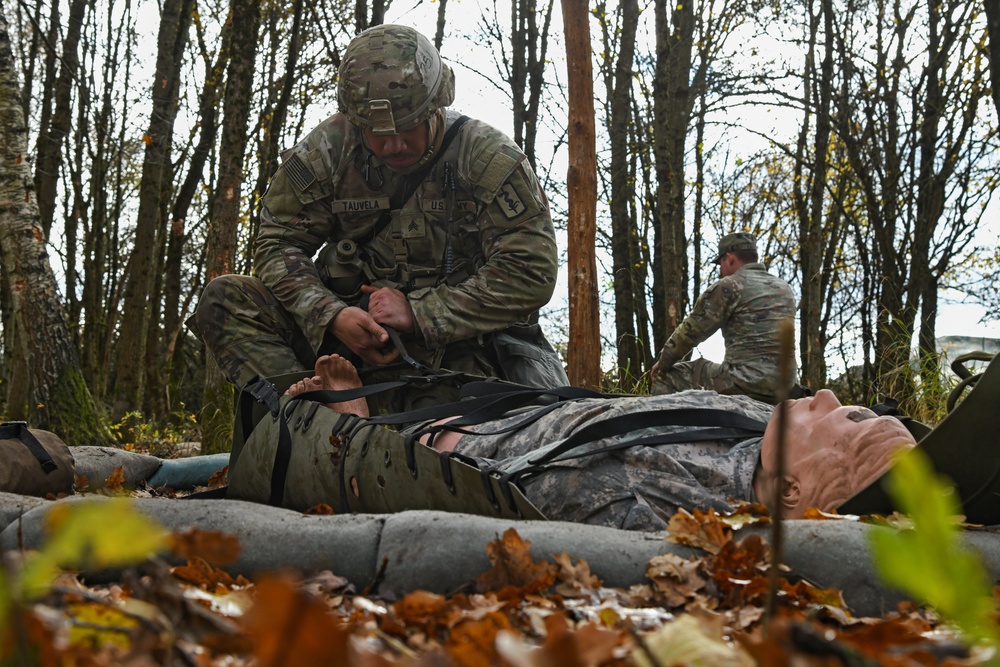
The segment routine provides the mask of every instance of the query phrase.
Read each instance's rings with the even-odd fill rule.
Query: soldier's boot
[[[953,408],[935,428],[931,429],[917,423],[907,426],[918,438],[918,447],[928,456],[937,472],[950,478],[956,487],[967,521],[971,523],[990,525],[1000,524],[1000,416],[1000,355],[993,358],[983,373],[976,376],[976,380],[964,379],[948,401]],[[843,504],[838,510],[841,514],[890,514],[896,507],[883,488],[883,476]],[[973,387],[964,400],[957,402],[958,395],[968,386]],[[981,355],[974,357],[985,360],[991,355]]]

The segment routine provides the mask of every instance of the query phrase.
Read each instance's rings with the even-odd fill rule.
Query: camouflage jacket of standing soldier
[[[727,500],[754,501],[753,478],[759,462],[762,438],[757,436],[670,444],[638,445],[612,451],[600,451],[626,439],[640,438],[697,427],[636,427],[625,433],[592,441],[573,451],[584,456],[557,461],[545,471],[522,481],[526,497],[549,519],[588,523],[632,530],[662,530],[678,508],[725,511],[730,506]],[[557,447],[579,430],[612,419],[638,417],[640,413],[663,412],[675,409],[717,409],[758,421],[763,429],[774,407],[742,395],[726,396],[709,391],[695,390],[666,395],[573,400],[539,409],[542,415],[523,429],[510,428],[526,419],[525,411],[465,429],[478,435],[465,435],[456,443],[455,452],[476,458],[504,473],[518,470],[551,449]]]
[[[407,174],[393,171],[365,148],[361,132],[340,112],[324,121],[297,145],[283,154],[283,161],[263,199],[260,229],[255,249],[255,271],[304,331],[314,350],[318,350],[330,322],[349,304],[345,295],[334,295],[323,283],[312,256],[325,244],[355,240],[368,260],[360,278],[367,284],[396,287],[406,293],[417,327],[406,345],[417,360],[434,363],[436,352],[456,342],[475,338],[531,318],[552,297],[557,271],[557,252],[547,200],[523,153],[502,133],[481,121],[469,120],[402,208],[392,213],[392,222],[372,239],[365,241]],[[459,115],[441,110],[446,120],[442,133]]]
[[[779,326],[782,321],[794,318],[796,303],[790,286],[783,280],[768,273],[762,263],[747,263],[734,273],[715,282],[698,298],[691,312],[674,331],[662,349],[659,361],[662,368],[667,369],[679,361],[695,347],[721,328],[726,348],[724,364],[734,381],[748,390],[757,389],[767,393],[773,388],[774,380],[777,376],[780,353]]]

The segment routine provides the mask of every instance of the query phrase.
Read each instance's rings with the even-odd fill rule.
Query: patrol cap
[[[454,101],[454,73],[442,60],[438,51],[426,37],[408,26],[384,24],[364,30],[354,38],[345,50],[339,70],[338,97],[339,110],[356,126],[371,129],[375,135],[392,135],[412,129],[426,120],[439,108],[448,106]]]
[[[742,251],[750,251],[757,252],[756,238],[753,234],[746,232],[738,232],[725,235],[720,241],[718,248],[718,255],[714,263],[720,263],[724,255],[731,252]]]

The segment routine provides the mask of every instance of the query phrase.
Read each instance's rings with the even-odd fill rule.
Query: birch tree
[[[26,159],[27,131],[20,95],[21,91],[14,68],[5,8],[0,1],[0,248],[5,272],[11,289],[11,310],[18,329],[17,353],[25,358],[30,372],[25,386],[12,386],[8,395],[7,416],[27,418],[34,426],[54,431],[73,445],[109,445],[112,439],[83,380],[78,357],[67,328],[54,274],[48,259],[38,208]]]

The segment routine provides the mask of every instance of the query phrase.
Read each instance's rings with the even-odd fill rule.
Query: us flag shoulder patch
[[[304,162],[297,152],[291,156],[283,165],[289,179],[293,185],[299,192],[303,192],[315,183],[316,179],[310,167]]]

